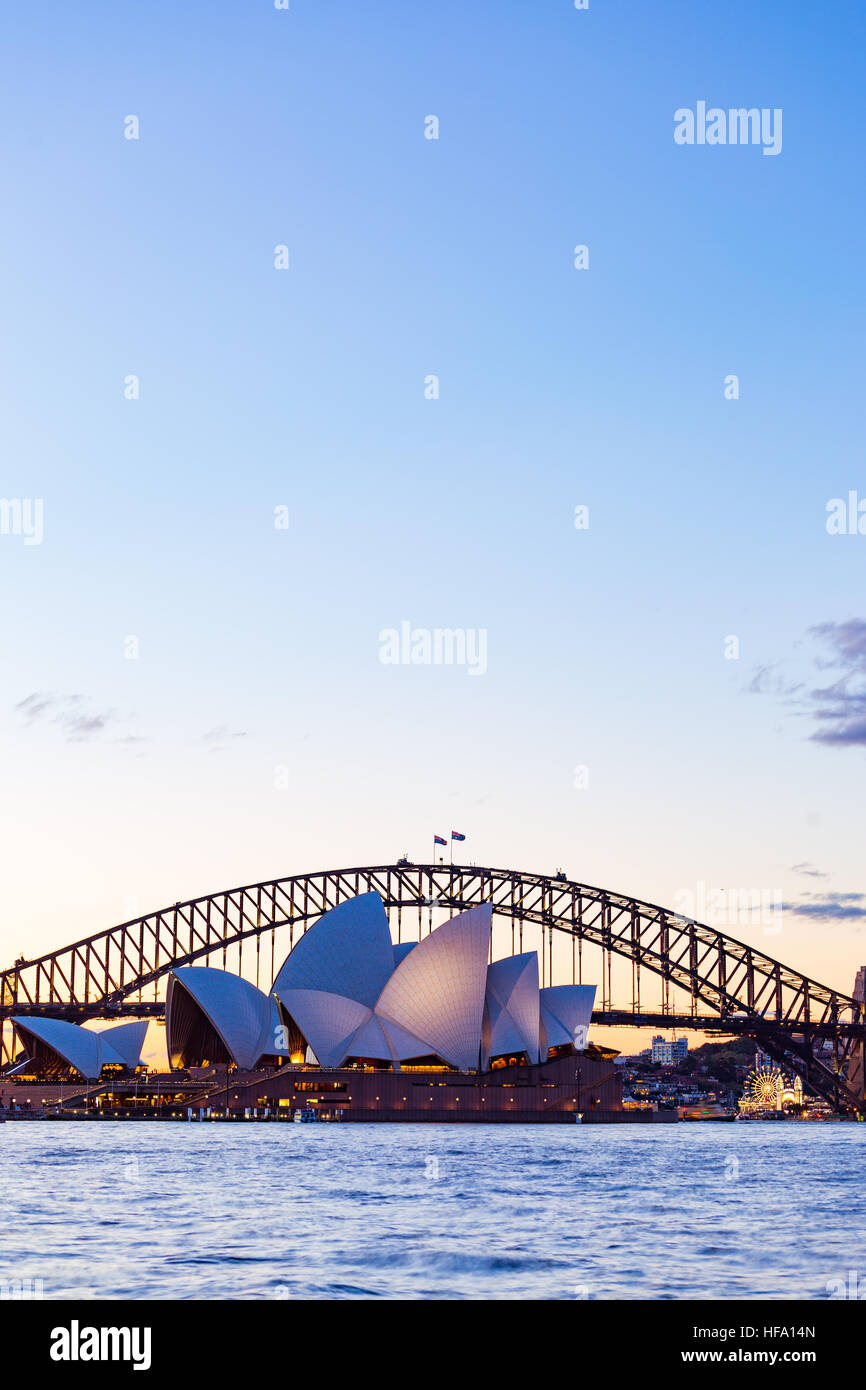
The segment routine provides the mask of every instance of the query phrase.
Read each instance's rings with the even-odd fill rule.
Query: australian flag
[[[452,830],[451,835],[452,841],[465,841],[466,836],[463,834],[456,831]]]
[[[434,845],[440,845],[444,846],[447,844],[447,840],[444,838],[434,834]]]

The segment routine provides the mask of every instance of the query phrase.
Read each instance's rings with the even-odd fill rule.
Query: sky
[[[0,949],[5,966],[170,902],[291,873],[430,857],[432,833],[465,832],[465,861],[568,876],[673,907],[717,889],[769,893],[783,915],[729,930],[822,982],[847,991],[866,955],[861,813],[866,731],[866,537],[856,530],[863,471],[862,54],[866,17],[858,4],[727,3],[485,0],[315,0],[126,4],[9,7],[2,20],[2,434],[0,580],[3,626]],[[675,114],[698,106],[782,111],[781,145],[677,143]],[[484,661],[389,663],[386,634],[406,623],[417,633],[459,629]],[[827,524],[852,492],[854,522],[835,535]]]

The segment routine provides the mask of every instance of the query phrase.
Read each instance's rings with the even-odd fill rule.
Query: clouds
[[[202,740],[209,748],[212,753],[222,750],[236,740],[247,736],[245,731],[235,731],[222,724],[209,730],[202,736]]]
[[[81,743],[110,742],[134,748],[152,741],[147,736],[137,733],[123,732],[131,717],[109,708],[98,708],[90,698],[77,694],[63,694],[37,691],[28,695],[14,706],[15,711],[24,718],[28,726],[40,724],[57,727],[68,742]],[[188,737],[188,742],[202,744],[211,752],[218,752],[230,746],[236,741],[247,737],[246,732],[234,730],[221,723],[201,734],[193,734]]]
[[[819,892],[803,891],[796,902],[785,902],[782,907],[783,913],[819,922],[857,922],[866,919],[866,892],[841,892],[825,887]],[[813,879],[827,879],[831,876],[808,861],[804,861],[791,866],[790,872]]]
[[[804,876],[818,878],[829,878],[828,874],[814,867],[811,863],[805,861],[791,866],[791,872],[800,874]]]
[[[26,716],[29,723],[38,718],[56,702],[56,697],[38,693],[33,693],[17,704],[15,708]]]
[[[832,679],[819,683],[791,679],[777,663],[756,667],[746,693],[768,694],[794,707],[798,714],[811,722],[813,727],[808,736],[810,741],[834,747],[866,747],[866,619],[852,618],[842,622],[825,622],[809,628],[805,637],[812,645],[812,653],[807,659],[812,670],[828,673]]]
[[[90,741],[103,735],[120,717],[112,710],[101,710],[94,708],[92,702],[78,694],[65,695],[33,692],[14,707],[25,719],[28,725],[43,721],[59,726],[65,738],[71,742]]]
[[[771,694],[779,698],[788,699],[798,694],[803,688],[803,682],[789,682],[781,675],[777,666],[772,664],[756,667],[752,679],[746,689],[747,693],[764,694]]]
[[[804,917],[819,921],[846,921],[866,919],[866,893],[826,891],[823,895],[804,893],[798,903],[784,904],[784,912],[792,915]]]
[[[815,663],[820,669],[840,672],[834,682],[811,691],[812,713],[819,726],[810,736],[813,741],[833,746],[866,746],[866,620],[851,619],[842,623],[824,623],[809,629],[809,635],[817,639],[821,647]]]
[[[841,623],[829,622],[813,626],[808,633],[824,640],[852,667],[859,666],[861,671],[866,672],[866,619],[850,619]]]

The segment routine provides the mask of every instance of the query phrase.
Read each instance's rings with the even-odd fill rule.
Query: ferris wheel
[[[768,1066],[756,1066],[746,1079],[745,1091],[755,1108],[776,1108],[783,1095],[786,1083],[779,1068]]]

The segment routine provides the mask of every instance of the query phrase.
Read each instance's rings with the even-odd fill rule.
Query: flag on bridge
[[[452,830],[451,837],[453,841],[465,841],[466,837],[465,834],[460,833],[456,831]]]
[[[447,844],[447,840],[443,837],[434,834],[434,845],[439,845],[444,846]]]

